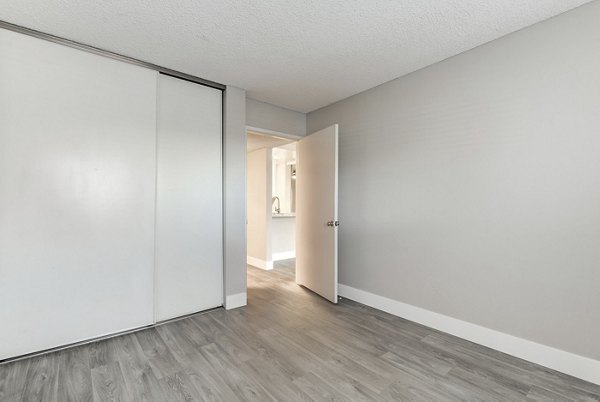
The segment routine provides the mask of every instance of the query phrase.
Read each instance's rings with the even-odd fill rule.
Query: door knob
[[[339,221],[328,221],[327,224],[327,226],[333,227],[335,226],[339,226]]]

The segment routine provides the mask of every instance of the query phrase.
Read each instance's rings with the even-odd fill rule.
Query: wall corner
[[[246,254],[246,95],[245,90],[231,86],[227,86],[223,98],[223,238],[224,302],[227,309],[243,306],[246,302],[247,275]]]

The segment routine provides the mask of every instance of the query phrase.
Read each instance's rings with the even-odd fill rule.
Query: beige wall
[[[600,359],[600,113],[600,2],[595,2],[309,114],[308,129],[309,133],[337,122],[340,126],[340,216],[339,261],[340,282],[369,292],[595,359]]]
[[[272,170],[273,170],[272,189],[272,197],[278,196],[280,200],[280,213],[290,213],[292,208],[291,189],[292,180],[291,175],[291,166],[287,164],[295,160],[295,151],[281,148],[272,149],[273,153]],[[273,204],[272,210],[274,211],[276,204]]]
[[[271,167],[272,155],[270,147],[247,153],[247,184],[248,188],[247,217],[248,222],[247,227],[247,256],[267,262],[271,262],[271,246],[270,242],[271,222],[271,188],[272,174]]]

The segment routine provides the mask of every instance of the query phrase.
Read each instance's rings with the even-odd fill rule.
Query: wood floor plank
[[[32,358],[0,365],[0,401],[207,401],[283,400],[287,401],[366,400],[555,400],[600,401],[600,386],[566,375],[345,299],[335,305],[295,284],[293,261],[277,262],[274,271],[265,271],[249,267],[248,273],[248,306],[233,310],[217,309],[133,333]]]
[[[244,375],[242,371],[238,369],[227,369],[222,372],[222,377],[229,388],[241,399],[247,401],[273,401],[275,400],[266,390],[263,386],[247,375]]]
[[[107,365],[118,360],[118,355],[114,352],[116,352],[116,345],[118,342],[118,338],[112,338],[99,342],[93,342],[88,345],[87,350],[88,351],[90,368],[93,369],[105,365]]]
[[[160,382],[163,388],[165,395],[169,401],[195,401],[199,399],[200,393],[184,370],[170,375],[166,376],[161,379]]]
[[[240,395],[236,395],[234,392],[224,380],[222,376],[201,367],[197,367],[198,370],[189,368],[184,370],[187,377],[194,385],[195,388],[198,392],[198,400],[209,401],[229,401],[233,402],[242,400]]]
[[[74,401],[89,402],[93,401],[92,376],[89,361],[89,353],[87,345],[64,350],[57,353],[58,365],[58,376],[57,399],[61,401]]]
[[[336,387],[330,385],[325,382],[318,376],[312,373],[307,373],[307,374],[294,380],[293,383],[314,401],[340,401],[345,400],[348,398],[340,392]]]
[[[52,401],[56,400],[57,392],[59,366],[58,363],[57,352],[50,354],[32,358],[25,379],[25,387],[22,396],[22,401]]]
[[[181,367],[155,328],[151,328],[143,331],[139,331],[134,334],[140,346],[150,365],[153,369],[154,373],[157,378],[162,378],[176,373],[181,370]]]
[[[216,372],[220,373],[228,370],[235,371],[237,367],[241,362],[237,360],[233,357],[223,348],[219,344],[215,343],[211,343],[200,348],[200,352],[206,359],[210,364],[210,365]]]
[[[128,334],[116,338],[118,341],[116,345],[119,362],[125,382],[125,391],[127,395],[127,400],[152,401],[166,400],[162,389],[158,383],[158,379],[155,374],[146,355],[144,353],[136,338],[135,334]]]
[[[9,364],[4,367],[0,366],[0,401],[14,401],[21,400],[22,398],[26,382],[25,382],[31,359],[25,359]]]
[[[312,399],[296,385],[295,385],[291,379],[268,363],[261,359],[251,359],[242,364],[240,368],[244,375],[250,377],[264,388],[273,399],[281,401],[311,401]]]
[[[393,381],[391,378],[386,376],[383,372],[373,371],[342,353],[302,333],[289,333],[279,330],[280,336],[289,338],[293,342],[300,347],[302,345],[310,345],[310,353],[314,354],[318,359],[324,363],[335,372],[344,373],[347,377],[373,392],[378,393],[383,389],[390,385]]]
[[[428,401],[460,401],[461,399],[447,393],[431,384],[423,382],[411,377],[403,377],[402,380],[399,380],[392,384],[379,394],[386,400]]]
[[[120,364],[117,360],[106,364],[97,366],[91,369],[92,383],[94,399],[96,401],[127,401],[128,399],[127,388]]]

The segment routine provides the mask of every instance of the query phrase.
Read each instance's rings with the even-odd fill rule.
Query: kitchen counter
[[[295,233],[296,223],[295,214],[291,213],[283,213],[279,214],[272,214],[273,218],[271,224],[271,229],[270,233],[271,237],[271,246],[272,260],[277,261],[286,259],[295,258]]]

